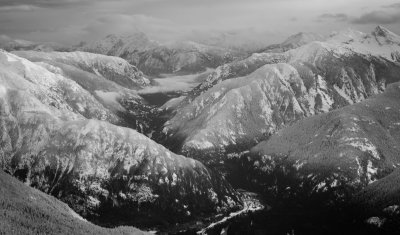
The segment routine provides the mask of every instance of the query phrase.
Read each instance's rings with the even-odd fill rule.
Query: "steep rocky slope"
[[[105,234],[148,234],[135,228],[123,227],[112,229],[102,228],[92,224],[82,218],[66,205],[55,198],[25,185],[21,182],[0,170],[0,182],[2,187],[0,189],[0,233],[5,234],[66,234],[64,235],[73,234]]]
[[[240,207],[240,201],[235,191],[221,178],[209,170],[201,163],[195,160],[174,154],[134,130],[113,125],[101,120],[106,120],[113,115],[98,102],[90,93],[77,83],[67,77],[52,72],[41,66],[9,53],[2,51],[0,55],[0,126],[1,130],[0,145],[0,156],[2,168],[26,183],[54,196],[67,203],[76,211],[97,223],[108,225],[133,224],[143,226],[154,226],[187,220],[196,216],[225,211]]]
[[[132,64],[137,66],[140,70],[149,75],[157,76],[166,73],[195,73],[204,71],[208,68],[214,68],[220,65],[231,61],[240,56],[243,56],[243,53],[228,49],[213,46],[209,46],[189,41],[180,41],[172,43],[166,43],[162,44],[150,40],[142,33],[136,33],[126,36],[110,35],[103,39],[90,43],[78,48],[80,50],[116,56],[126,59]]]
[[[262,217],[255,219],[255,227],[259,226],[269,232],[274,233],[274,229],[278,230],[277,234],[291,232],[302,234],[395,234],[399,232],[398,187],[400,159],[400,128],[400,107],[399,103],[400,83],[395,83],[388,86],[385,92],[371,97],[362,102],[312,117],[308,117],[278,131],[267,140],[260,143],[249,151],[225,160],[228,170],[227,179],[236,187],[241,187],[260,193],[272,206],[272,210]]]
[[[287,55],[278,52],[284,52],[304,45],[316,41],[324,41],[323,36],[311,33],[299,33],[290,37],[280,44],[274,44],[263,50],[259,53],[255,53],[244,59],[235,61],[219,66],[214,73],[210,75],[208,79],[190,92],[187,98],[182,102],[181,106],[185,105],[203,92],[220,82],[224,80],[248,75],[264,65],[268,64],[283,63],[287,61]]]
[[[310,46],[305,44],[318,45],[318,42],[325,42],[320,44],[328,50],[333,52],[335,51],[336,56],[350,56],[353,54],[360,54],[370,56],[383,57],[391,61],[397,61],[392,56],[400,51],[399,42],[399,36],[380,26],[378,26],[372,33],[368,34],[349,29],[344,31],[334,33],[329,37],[324,37],[310,33],[300,33],[289,37],[286,41],[278,45],[292,45],[290,49],[295,49],[304,45],[303,50],[299,51],[297,58],[301,63],[302,56],[312,58],[313,56],[318,59],[318,46]],[[297,50],[293,50],[293,53],[283,53],[276,52],[256,53],[245,59],[232,62],[221,66],[216,69],[215,73],[211,74],[207,80],[196,88],[192,92],[184,102],[182,102],[182,107],[199,95],[216,84],[227,79],[244,76],[249,74],[266,64],[282,63],[290,61],[290,57],[297,53]],[[281,51],[281,52],[287,52],[289,49]]]
[[[399,81],[400,65],[391,58],[373,52],[366,54],[359,52],[345,44],[322,42],[312,42],[296,49],[290,50],[284,53],[273,53],[255,54],[247,59],[219,67],[206,81],[199,86],[179,104],[174,117],[165,124],[164,132],[168,137],[167,145],[171,148],[194,157],[200,156],[212,161],[219,161],[216,156],[240,152],[262,140],[267,138],[281,128],[303,118],[328,111],[361,101],[370,96],[383,91],[387,84]],[[392,44],[380,45],[384,49]]]
[[[400,144],[399,114],[400,106],[398,101],[400,88],[397,82],[388,87],[386,91],[362,102],[327,113],[304,119],[279,131],[267,140],[260,143],[251,150],[252,154],[261,156],[258,169],[264,168],[266,174],[281,164],[289,166],[295,173],[295,177],[302,175],[304,181],[311,180],[315,187],[313,190],[321,192],[342,187],[346,184],[347,187],[362,188],[392,171],[400,165]]]

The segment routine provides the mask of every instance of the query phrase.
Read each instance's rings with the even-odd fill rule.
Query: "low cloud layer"
[[[400,23],[400,11],[395,12],[379,11],[373,11],[368,13],[364,14],[358,18],[352,20],[352,23],[359,24],[393,24]]]
[[[329,20],[338,21],[346,21],[348,20],[348,16],[346,14],[342,13],[332,14],[326,13],[319,16],[318,17],[317,21],[322,22]]]
[[[400,9],[400,3],[393,3],[395,4],[385,5],[382,7],[387,8],[393,9],[398,8]]]
[[[33,11],[39,9],[39,7],[32,5],[28,5],[22,4],[24,5],[12,5],[0,6],[0,12],[18,11]]]

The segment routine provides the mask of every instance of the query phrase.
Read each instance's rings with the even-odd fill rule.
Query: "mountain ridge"
[[[393,60],[389,54],[373,53],[363,54],[352,49],[345,43],[337,45],[338,39],[333,43],[315,41],[283,53],[267,53],[255,54],[244,60],[227,64],[218,68],[201,84],[191,92],[177,107],[173,116],[164,126],[164,134],[171,140],[182,144],[173,146],[173,150],[195,154],[198,144],[191,147],[185,145],[191,141],[199,143],[203,142],[207,149],[224,152],[224,148],[242,146],[244,151],[249,143],[255,143],[259,140],[267,137],[275,132],[276,126],[280,127],[303,118],[358,102],[372,95],[382,92],[387,84],[398,81],[399,64]],[[263,91],[260,96],[255,96],[259,92],[255,86],[243,93],[230,85],[234,83],[243,84],[243,88],[252,86],[251,81],[255,79],[267,84],[274,83],[276,77],[282,76],[289,84],[282,82],[276,85],[277,89],[289,89],[292,99],[278,93]],[[294,112],[296,106],[300,106],[302,115],[287,122],[284,115],[286,111]],[[277,63],[285,63],[295,72],[282,75],[271,71],[279,71]],[[241,118],[234,116],[240,113],[250,113],[252,117],[260,117],[265,120],[253,126],[254,118]],[[271,107],[263,114],[261,106],[257,108],[255,104],[260,102],[266,104],[271,103]],[[242,106],[229,102],[228,95],[237,95],[238,102],[244,102]],[[242,135],[246,136],[242,144],[234,143],[226,139],[232,139]],[[224,118],[218,119],[215,115],[230,114]],[[209,124],[215,122],[221,124],[210,128]],[[204,133],[197,138],[195,133]],[[387,49],[391,50],[391,45],[387,45]],[[243,130],[237,129],[243,124]],[[260,124],[266,128],[259,128]],[[270,73],[264,69],[269,68]],[[259,71],[264,71],[268,76]],[[293,77],[297,78],[290,82]],[[209,139],[214,139],[210,143]],[[225,125],[226,129],[221,127]]]
[[[133,129],[113,125],[98,115],[95,109],[92,114],[86,112],[81,97],[90,100],[92,110],[96,102],[88,91],[72,80],[59,74],[55,74],[40,65],[6,52],[0,50],[0,117],[1,135],[0,142],[2,159],[1,164],[3,169],[30,185],[59,198],[85,217],[101,225],[135,225],[143,227],[159,225],[165,222],[182,222],[203,214],[222,213],[241,208],[241,200],[235,190],[221,177],[207,168],[200,162],[171,152]],[[175,217],[167,217],[168,213],[173,213]],[[98,103],[100,111],[105,108]]]

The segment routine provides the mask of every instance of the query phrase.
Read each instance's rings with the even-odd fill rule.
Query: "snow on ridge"
[[[5,97],[7,93],[7,88],[4,86],[0,84],[0,97]]]
[[[374,32],[368,34],[354,30],[349,29],[332,35],[326,42],[330,44],[339,48],[342,47],[357,53],[366,54],[364,55],[380,56],[392,61],[396,59],[393,58],[393,52],[400,52],[400,36],[393,33],[388,30],[378,26]]]

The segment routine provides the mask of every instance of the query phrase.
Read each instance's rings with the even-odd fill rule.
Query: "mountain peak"
[[[373,32],[372,33],[376,38],[378,42],[383,43],[391,43],[400,44],[400,36],[392,32],[386,28],[382,26],[377,26]]]
[[[381,36],[385,37],[390,34],[394,34],[386,28],[380,25],[378,25],[373,32],[373,34],[378,35],[376,36]]]
[[[396,34],[384,27],[379,25],[379,27],[378,25],[372,33],[371,33],[379,43],[380,44],[382,45],[387,44],[396,44],[400,45],[400,36]]]
[[[300,32],[296,34],[291,36],[283,42],[284,45],[291,44],[305,43],[313,41],[318,41],[323,40],[323,36],[315,33],[307,32]]]
[[[343,30],[333,32],[330,34],[330,38],[343,39],[352,39],[363,38],[366,34],[360,31],[356,30],[352,28],[348,28]]]

